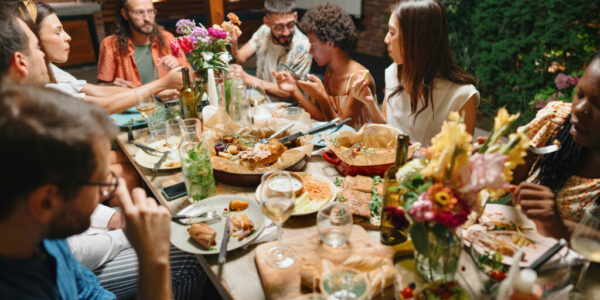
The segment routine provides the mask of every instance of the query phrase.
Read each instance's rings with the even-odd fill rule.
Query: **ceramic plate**
[[[301,173],[297,173],[298,175],[303,176],[310,176],[314,177],[318,180],[327,183],[331,192],[331,196],[328,198],[319,200],[318,203],[312,204],[311,205],[308,210],[299,211],[297,204],[291,216],[300,216],[312,214],[319,211],[322,208],[328,204],[334,201],[337,195],[337,190],[335,185],[330,180],[323,176],[317,174]],[[303,194],[296,198],[296,204],[300,201],[305,197],[308,197],[308,192],[305,190]],[[260,199],[260,193],[261,185],[259,185],[255,192],[257,199]]]
[[[333,129],[331,129],[314,135],[313,138],[312,143],[317,147],[321,147],[321,148],[326,146],[325,142],[323,138],[322,133],[327,132],[330,134]],[[356,132],[356,130],[348,125],[344,124],[340,129],[335,132],[336,133],[343,132],[347,131]],[[320,126],[326,123],[327,122],[315,122],[311,124],[313,128]]]
[[[169,150],[171,152],[167,158],[162,164],[159,170],[169,170],[181,168],[181,164],[178,151],[171,148],[166,147],[164,138],[163,140],[156,141],[146,145],[160,151],[164,151]],[[135,156],[135,161],[141,166],[150,169],[152,169],[156,163],[160,160],[162,154],[148,152],[141,149],[139,149]]]
[[[255,232],[241,241],[236,237],[230,236],[227,246],[227,250],[230,251],[248,244],[256,238],[262,231],[265,225],[265,218],[261,211],[260,206],[256,200],[247,197],[234,195],[223,195],[221,196],[216,196],[195,202],[189,206],[181,210],[178,214],[191,215],[198,215],[205,211],[213,210],[222,214],[232,200],[240,200],[248,202],[248,208],[242,211],[236,212],[231,212],[231,215],[239,215],[246,214],[250,220],[254,223],[256,228]],[[216,223],[208,224],[212,229],[216,231],[216,245],[212,246],[207,250],[189,237],[187,230],[190,226],[181,224],[175,221],[171,222],[171,243],[181,250],[186,252],[198,254],[215,254],[219,253],[220,248],[223,236],[226,217],[222,216],[221,220]]]
[[[114,114],[110,116],[117,126],[121,128],[127,129],[130,121],[133,120],[132,127],[133,129],[142,128],[147,126],[147,122],[139,112],[135,109],[137,108],[133,107],[121,113]]]

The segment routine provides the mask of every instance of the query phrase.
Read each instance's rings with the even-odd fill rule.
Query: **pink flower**
[[[559,73],[555,79],[555,84],[558,89],[561,90],[568,88],[570,86],[571,78],[563,73]]]
[[[454,212],[447,212],[437,215],[433,219],[433,221],[439,224],[441,224],[448,228],[453,229],[465,223],[470,212],[468,205],[461,200],[459,200],[460,211],[456,213]]]
[[[408,212],[414,221],[421,223],[433,220],[434,214],[432,208],[432,204],[428,197],[428,193],[424,191],[419,197],[412,205]]]
[[[180,56],[180,51],[181,49],[179,45],[177,40],[174,41],[170,43],[170,48],[173,56],[178,57]]]
[[[181,38],[177,39],[179,45],[184,52],[188,54],[194,49],[194,46],[190,39],[187,37],[179,37]]]
[[[469,159],[470,163],[468,167],[460,169],[461,180],[467,187],[460,190],[465,193],[470,192],[478,192],[485,188],[490,188],[494,189],[499,188],[505,188],[509,185],[502,179],[502,174],[504,170],[504,164],[508,157],[506,155],[498,153],[474,153]]]
[[[577,77],[569,76],[569,83],[574,86],[576,86],[579,80],[579,78]]]
[[[408,227],[409,223],[407,219],[406,220],[406,215],[403,209],[392,205],[391,205],[384,207],[384,210],[387,214],[387,216],[390,220],[394,227],[399,229]]]
[[[211,27],[207,29],[209,30],[208,31],[209,35],[213,37],[215,39],[224,39],[227,37],[227,33],[226,31],[222,29],[218,29]]]

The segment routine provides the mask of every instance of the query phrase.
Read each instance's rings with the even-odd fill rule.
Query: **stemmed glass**
[[[570,240],[571,248],[586,258],[586,261],[583,266],[573,291],[570,295],[570,299],[584,299],[584,295],[582,291],[583,283],[590,261],[600,263],[600,208],[588,208],[585,212],[580,222],[576,226]]]
[[[261,179],[260,194],[262,208],[262,212],[277,225],[278,235],[277,241],[279,245],[270,248],[267,252],[266,260],[269,265],[275,268],[286,268],[294,265],[296,253],[293,249],[281,245],[282,225],[290,216],[294,209],[295,204],[294,193],[294,184],[292,178],[288,172],[282,171],[264,173]]]

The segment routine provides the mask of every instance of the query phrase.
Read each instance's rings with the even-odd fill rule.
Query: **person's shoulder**
[[[259,37],[262,36],[268,36],[270,31],[270,29],[267,25],[263,24],[254,32],[253,36]]]
[[[166,30],[160,29],[159,28],[159,32],[163,37],[165,39],[171,40],[175,39],[174,35],[170,32]]]
[[[117,34],[112,34],[106,37],[102,40],[102,44],[109,45],[113,45],[117,43],[118,43],[118,38]]]
[[[551,101],[545,106],[536,113],[536,118],[542,118],[554,120],[554,122],[562,123],[564,121],[571,111],[572,104],[567,102],[559,101]]]
[[[300,48],[303,50],[308,51],[310,48],[310,42],[307,36],[303,33],[297,28],[296,29],[293,38],[292,42],[294,50],[298,50]]]

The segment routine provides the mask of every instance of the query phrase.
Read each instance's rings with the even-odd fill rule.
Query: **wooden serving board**
[[[344,247],[338,248],[333,248],[326,245],[321,242],[315,227],[314,232],[287,238],[283,240],[282,244],[292,248],[296,251],[297,256],[294,265],[285,269],[276,269],[269,266],[265,260],[266,252],[278,242],[271,242],[259,245],[256,249],[255,260],[261,279],[266,296],[270,299],[287,299],[301,294],[301,281],[300,272],[303,264],[318,265],[321,259],[328,259],[337,265],[342,263],[352,254],[374,255],[388,257],[391,261],[395,252],[392,247],[382,245],[377,241],[373,240],[361,226],[353,225],[351,235],[348,242]]]

